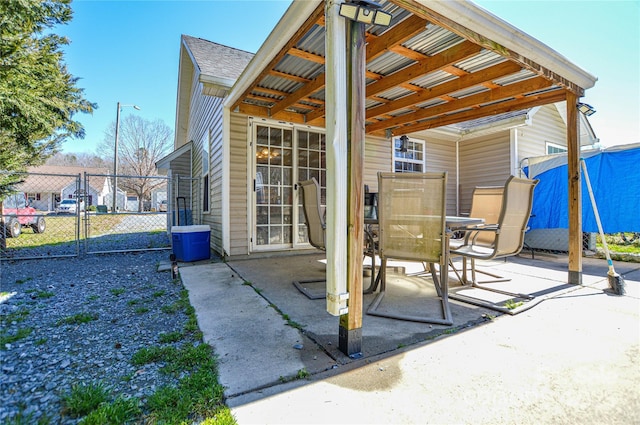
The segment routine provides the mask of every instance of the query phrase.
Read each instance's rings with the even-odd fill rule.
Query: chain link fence
[[[17,191],[2,200],[2,213],[0,225],[0,257],[7,259],[24,259],[48,257],[76,256],[79,254],[80,222],[80,210],[82,206],[78,197],[81,191],[81,178],[79,174],[53,174],[21,173],[12,175],[18,177],[19,181],[14,187]]]
[[[117,175],[118,188],[116,197],[112,196],[113,176],[98,174],[65,174],[13,173],[19,182],[14,187],[16,192],[0,200],[1,217],[0,224],[0,259],[31,259],[49,257],[60,257],[113,252],[124,252],[148,250],[167,250],[171,248],[170,229],[171,209],[168,195],[172,193],[172,180],[165,176],[137,176]]]
[[[167,204],[167,195],[170,191],[170,180],[165,176],[145,176],[117,175],[118,188],[117,195],[113,197],[111,192],[107,193],[102,199],[104,203],[96,205],[92,204],[83,212],[83,242],[84,252],[88,254],[119,252],[125,252],[168,249],[172,246],[169,234],[170,227]],[[85,173],[83,187],[91,187],[92,183],[112,180],[112,176]]]

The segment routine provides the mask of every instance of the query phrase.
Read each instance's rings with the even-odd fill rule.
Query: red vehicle
[[[44,217],[38,216],[35,208],[31,207],[25,193],[23,192],[18,192],[8,196],[2,201],[1,208],[2,215],[0,223],[1,237],[9,236],[14,238],[19,236],[22,230],[22,226],[29,226],[33,228],[34,233],[44,233],[46,227],[46,223]]]

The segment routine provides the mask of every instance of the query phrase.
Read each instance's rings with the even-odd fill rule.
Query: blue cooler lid
[[[187,233],[206,232],[210,232],[210,226],[208,225],[188,225],[186,226],[172,226],[171,231],[171,233]]]

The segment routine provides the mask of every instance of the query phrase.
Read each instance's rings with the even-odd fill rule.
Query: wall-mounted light
[[[578,110],[582,113],[587,117],[592,115],[597,111],[593,107],[585,103],[578,103],[577,106]]]
[[[369,0],[361,0],[351,3],[341,3],[339,13],[343,17],[366,24],[371,24],[385,26],[389,26],[393,15],[378,9],[380,9],[382,5]]]
[[[408,146],[409,138],[405,135],[404,135],[399,138],[399,139],[401,143],[399,148],[397,148],[397,151],[400,152],[407,152],[408,150]]]

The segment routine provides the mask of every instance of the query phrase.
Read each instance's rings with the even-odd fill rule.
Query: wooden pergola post
[[[569,262],[568,283],[573,284],[582,284],[582,223],[581,184],[580,161],[580,145],[578,127],[577,95],[568,90],[566,96],[567,118],[567,150],[568,172],[568,204],[569,246]]]
[[[348,312],[340,316],[339,331],[339,349],[345,354],[351,357],[362,357],[362,309],[363,301],[362,288],[363,272],[362,261],[364,230],[363,211],[364,199],[363,178],[365,127],[365,67],[366,63],[365,52],[365,31],[364,24],[346,19],[347,25],[347,44],[346,48],[347,56],[347,104],[348,124],[347,147],[348,154],[347,167],[348,184],[347,191],[347,288],[349,295],[348,304]]]

